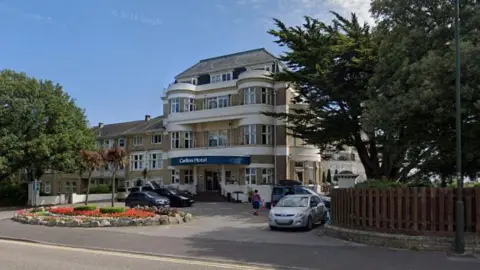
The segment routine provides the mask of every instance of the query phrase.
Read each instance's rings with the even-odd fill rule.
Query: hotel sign
[[[250,165],[251,161],[249,156],[193,156],[191,157],[187,157],[171,158],[171,166],[192,165]]]

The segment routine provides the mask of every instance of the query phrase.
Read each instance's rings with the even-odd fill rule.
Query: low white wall
[[[62,195],[54,196],[37,196],[37,198],[36,202],[32,202],[38,206],[47,205],[48,205],[67,204],[68,202],[64,194],[60,194]]]
[[[85,202],[86,195],[84,194],[76,194],[74,193],[70,195],[61,194],[56,196],[37,196],[36,204],[35,202],[32,203],[37,205],[38,206],[45,205],[49,205],[68,204],[70,203],[68,199],[69,196],[71,196],[71,203],[73,204]],[[111,198],[111,193],[106,193],[108,194],[89,194],[89,202],[102,201],[110,200]],[[115,196],[116,198],[116,193]]]
[[[271,202],[271,200],[272,186],[268,185],[247,185],[247,189],[251,187],[252,191],[257,190],[260,196],[264,203]],[[248,202],[248,197],[247,200]]]
[[[104,201],[111,200],[111,193],[106,193],[104,194],[89,194],[89,196],[88,201],[91,202],[100,201]],[[85,202],[86,196],[86,194],[77,194],[73,193],[72,196],[72,204],[80,203]],[[115,193],[115,197],[116,199],[116,195]]]

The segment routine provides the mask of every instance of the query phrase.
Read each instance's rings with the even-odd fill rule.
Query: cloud
[[[26,19],[40,21],[48,23],[54,23],[54,21],[52,17],[37,13],[30,13],[16,8],[8,5],[5,3],[0,1],[0,13],[9,14],[9,15],[21,17]],[[63,25],[59,25],[63,27],[65,26]]]
[[[123,10],[112,10],[111,12],[112,16],[116,17],[117,18],[134,22],[146,25],[155,26],[159,26],[163,24],[162,20],[160,18],[154,17],[149,17],[133,12],[131,12]]]
[[[370,0],[244,0],[246,5],[259,12],[260,22],[269,30],[273,25],[272,18],[277,18],[288,25],[298,25],[304,22],[304,16],[308,16],[322,20],[330,17],[329,12],[333,10],[342,15],[347,16],[352,12],[356,13],[361,22],[367,22],[371,24],[374,22],[369,13],[370,4]],[[259,9],[262,7],[269,7],[267,8]]]

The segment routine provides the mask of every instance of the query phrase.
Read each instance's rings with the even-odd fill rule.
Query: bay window
[[[256,126],[254,125],[247,125],[243,127],[244,131],[244,144],[256,144]]]
[[[180,111],[180,99],[178,98],[174,98],[169,100],[170,113],[179,113]]]
[[[244,91],[244,104],[246,105],[250,104],[254,104],[256,103],[255,94],[255,88],[251,87],[252,88],[245,88]]]
[[[193,137],[193,133],[191,132],[185,132],[184,135],[184,148],[193,148],[195,147]]]
[[[149,156],[149,169],[152,170],[158,169],[162,169],[163,165],[162,154],[160,153],[151,153]]]
[[[180,180],[179,182],[180,177],[179,176],[179,172],[176,170],[171,170],[171,184],[179,184]]]
[[[130,158],[130,169],[131,171],[135,171],[142,170],[144,167],[144,154],[132,154]]]
[[[269,88],[262,88],[261,97],[261,103],[263,104],[272,105],[273,103],[273,89]]]
[[[185,170],[184,180],[184,184],[193,184],[193,170],[189,169],[187,170]]]
[[[273,126],[269,125],[262,125],[262,144],[269,145],[273,144],[273,138],[272,134]]]
[[[179,132],[172,132],[171,135],[171,149],[181,148],[180,147],[180,136]]]
[[[261,184],[268,185],[273,183],[273,169],[271,168],[263,168],[262,171],[262,180]]]
[[[228,135],[227,130],[223,130],[219,131],[208,131],[208,146],[211,147],[226,146],[228,142]]]
[[[191,112],[196,111],[195,99],[191,98],[187,98],[185,101],[184,111],[187,112]]]
[[[256,184],[256,169],[254,168],[246,168],[245,171],[245,183],[248,184]]]

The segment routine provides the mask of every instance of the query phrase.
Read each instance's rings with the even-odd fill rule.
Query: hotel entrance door
[[[209,191],[218,191],[220,190],[220,186],[219,182],[220,180],[220,173],[215,171],[207,171],[205,172],[206,178],[206,190]]]

